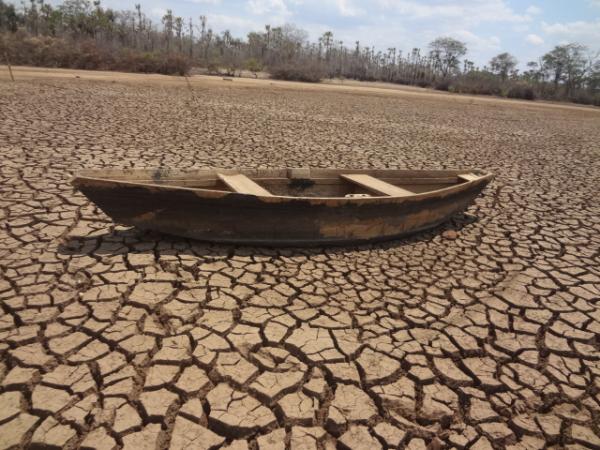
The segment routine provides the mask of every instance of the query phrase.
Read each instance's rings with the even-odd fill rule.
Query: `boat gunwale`
[[[260,174],[260,178],[264,178],[265,173],[271,177],[276,176],[289,178],[289,171],[295,168],[246,168],[242,167],[233,169],[229,168],[209,167],[194,169],[173,169],[157,167],[146,169],[131,169],[127,168],[119,169],[112,168],[96,169],[83,169],[76,172],[75,174],[83,177],[99,173],[120,173],[130,176],[143,175],[148,178],[152,178],[156,177],[169,179],[175,176],[183,176],[187,175],[193,177],[204,176],[216,177],[219,172],[227,175],[240,173],[246,175],[251,174],[250,177],[256,177]],[[374,168],[365,168],[361,169],[351,168],[328,169],[318,168],[299,168],[303,170],[307,169],[311,176],[308,178],[323,178],[323,175],[338,176],[345,173],[360,174],[386,173],[404,176],[412,174],[419,174],[425,177],[431,177],[434,175],[444,174],[448,176],[456,176],[466,173],[489,173],[482,170],[476,169],[398,169],[386,168],[382,169]]]
[[[146,183],[108,178],[87,176],[82,173],[74,176],[72,183],[78,190],[85,181],[95,183],[121,185],[132,187],[139,187],[154,190],[171,191],[185,191],[193,193],[202,198],[223,198],[233,196],[237,198],[244,197],[258,199],[265,203],[281,203],[293,201],[306,202],[312,204],[325,203],[329,204],[334,203],[341,206],[349,204],[356,205],[371,203],[391,203],[424,200],[444,194],[448,195],[462,191],[473,186],[492,181],[493,173],[479,171],[475,169],[470,170],[456,170],[422,171],[431,173],[436,172],[458,176],[463,173],[482,173],[477,179],[449,185],[443,188],[414,194],[409,196],[385,196],[375,195],[368,197],[337,197],[315,196],[311,197],[301,196],[286,196],[280,195],[264,196],[212,189],[196,188],[182,186]],[[402,172],[402,170],[390,169],[361,169],[365,174],[365,171],[379,171]],[[359,169],[337,169],[337,172],[357,173]],[[420,172],[419,170],[406,170],[405,173]],[[239,169],[239,173],[243,173],[244,169]],[[206,169],[208,171],[221,169]],[[249,169],[253,171],[262,169]]]

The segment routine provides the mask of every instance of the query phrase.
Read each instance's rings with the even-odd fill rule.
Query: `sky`
[[[507,51],[516,56],[522,69],[526,62],[535,60],[559,43],[578,42],[588,46],[592,53],[600,52],[600,0],[370,0],[135,0],[129,5],[126,0],[103,0],[101,4],[118,9],[133,8],[134,3],[140,2],[145,13],[155,20],[160,20],[167,8],[173,9],[173,14],[196,20],[199,15],[207,15],[209,27],[218,33],[228,29],[237,37],[244,37],[249,31],[264,30],[265,23],[274,26],[291,23],[308,31],[311,40],[315,40],[326,31],[333,31],[335,41],[343,41],[346,46],[353,47],[356,40],[384,51],[391,46],[408,53],[414,46],[426,49],[429,42],[439,36],[450,36],[465,42],[469,50],[467,57],[482,67],[496,54]]]

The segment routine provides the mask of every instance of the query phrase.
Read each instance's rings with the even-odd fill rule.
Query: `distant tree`
[[[211,28],[208,28],[204,38],[204,58],[205,64],[207,67],[210,63],[209,59],[213,37],[213,32]]]
[[[77,37],[82,36],[94,36],[94,21],[91,17],[92,13],[92,5],[89,1],[83,0],[65,0],[58,8],[60,12],[61,26],[65,27],[69,33]]]
[[[467,59],[465,59],[464,62],[463,69],[463,73],[466,73],[471,72],[475,70],[475,66],[474,62]]]
[[[193,21],[191,17],[189,19],[188,25],[189,45],[189,56],[190,60],[193,60],[193,52],[194,40],[194,36],[193,29],[194,31]]]
[[[265,26],[265,57],[268,58],[269,54],[271,39],[271,26],[267,23]]]
[[[249,32],[247,36],[248,48],[248,53],[251,58],[264,58],[266,49],[266,37],[264,33],[256,32]]]
[[[174,25],[175,35],[177,40],[178,48],[179,52],[181,53],[183,49],[183,19],[180,17],[175,17],[174,21]]]
[[[507,79],[510,72],[511,72],[515,69],[518,62],[516,58],[512,55],[510,53],[504,52],[492,58],[489,64],[492,72],[495,73],[501,77],[504,82]]]
[[[457,70],[459,67],[461,58],[466,55],[467,51],[466,44],[451,37],[439,37],[429,44],[432,59],[434,60],[443,77],[448,76],[453,71]]]
[[[541,65],[535,61],[530,61],[526,63],[527,70],[523,72],[523,76],[524,80],[530,83],[536,84],[544,80],[544,73],[541,69]]]
[[[327,60],[329,60],[331,48],[333,41],[333,34],[331,31],[327,31],[322,35],[323,45],[325,49],[325,56]]]
[[[169,53],[172,38],[173,34],[174,21],[174,17],[172,13],[172,10],[168,9],[162,19],[166,44],[166,49]]]
[[[35,0],[30,0],[30,7],[28,8],[24,6],[26,13],[26,23],[28,28],[30,32],[36,35],[38,34],[39,16],[37,6]]]
[[[591,68],[589,76],[587,82],[589,90],[592,94],[596,94],[600,93],[600,59],[597,54],[595,59],[590,62]]]
[[[138,31],[142,31],[144,28],[143,18],[143,14],[141,10],[141,3],[140,5],[139,3],[134,5],[137,14],[138,20]],[[98,7],[100,3],[101,2],[98,2]]]
[[[586,73],[588,60],[584,54],[586,47],[577,43],[571,43],[569,44],[556,46],[553,50],[545,54],[542,58],[545,70],[551,73],[556,88],[561,81],[565,83],[567,94],[582,81]]]
[[[1,0],[0,1],[0,31],[16,32],[20,19],[15,9],[14,5],[9,3],[5,3]]]

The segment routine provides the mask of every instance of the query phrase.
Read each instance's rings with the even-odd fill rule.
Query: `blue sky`
[[[103,0],[103,4],[117,9],[130,8],[138,1],[149,16],[158,21],[168,7],[177,15],[196,19],[200,14],[208,15],[209,26],[218,32],[228,29],[236,36],[244,36],[251,30],[262,30],[267,23],[273,26],[292,23],[308,31],[311,39],[316,40],[324,31],[331,30],[335,38],[352,47],[357,39],[364,45],[373,45],[381,51],[393,46],[406,52],[415,47],[425,48],[435,37],[448,35],[466,42],[469,49],[468,57],[482,66],[493,56],[504,51],[514,54],[523,67],[527,61],[534,60],[557,44],[575,41],[587,45],[593,53],[600,51],[600,0],[383,0],[175,0],[131,0]]]

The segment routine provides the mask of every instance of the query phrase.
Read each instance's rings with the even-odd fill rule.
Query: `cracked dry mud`
[[[183,79],[111,75],[100,81],[52,77],[21,78],[16,70],[17,82],[0,81],[0,194],[0,447],[127,448],[329,449],[428,448],[600,448],[600,202],[600,112],[589,109],[399,91],[212,80],[192,78],[193,97]],[[225,247],[137,231],[114,224],[68,184],[71,174],[80,168],[273,166],[437,168],[475,167],[493,171],[497,178],[471,208],[440,228],[398,241],[371,246],[304,250]]]

